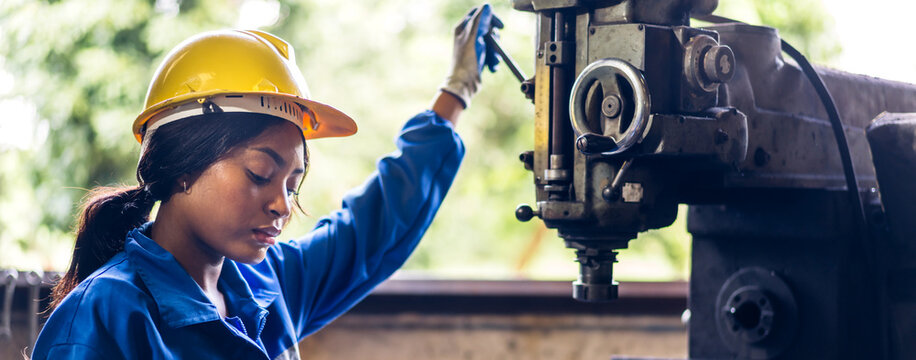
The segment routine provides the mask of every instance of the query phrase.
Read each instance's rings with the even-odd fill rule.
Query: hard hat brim
[[[310,113],[314,118],[314,123],[304,115],[300,127],[306,140],[330,137],[343,137],[355,134],[358,128],[354,120],[343,112],[329,105],[289,94],[265,91],[236,92],[221,90],[212,90],[186,94],[174,97],[149,107],[136,118],[133,125],[133,133],[138,142],[142,143],[143,135],[142,131],[150,120],[160,113],[192,101],[201,101],[216,95],[228,95],[235,94],[256,96],[260,95],[281,98],[294,102],[308,109],[305,113]]]

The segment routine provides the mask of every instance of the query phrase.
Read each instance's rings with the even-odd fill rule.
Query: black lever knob
[[[524,164],[524,168],[527,170],[532,171],[534,167],[533,163],[534,159],[534,151],[526,151],[519,154],[519,160]]]
[[[577,149],[583,153],[588,154],[598,153],[615,150],[617,147],[615,140],[609,137],[590,133],[586,133],[578,137],[576,143]]]
[[[529,205],[525,204],[521,204],[516,208],[515,215],[518,220],[522,222],[526,222],[530,220],[535,216],[539,216],[540,215],[538,211],[534,211]]]

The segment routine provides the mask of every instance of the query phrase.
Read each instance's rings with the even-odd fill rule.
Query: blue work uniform
[[[171,255],[148,236],[151,222],[127,234],[125,249],[80,283],[53,312],[41,332],[32,355],[35,360],[54,359],[299,359],[297,343],[351,308],[404,263],[431,222],[454,178],[464,153],[463,144],[450,123],[428,110],[408,121],[397,138],[397,151],[379,160],[377,171],[361,186],[350,191],[343,200],[342,209],[320,219],[313,230],[301,238],[270,247],[263,262],[252,266],[225,259],[218,285],[226,300],[228,317],[222,317],[197,284]]]

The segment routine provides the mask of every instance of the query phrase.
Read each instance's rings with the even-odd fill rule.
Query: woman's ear
[[[176,179],[176,183],[174,187],[173,192],[174,193],[182,192],[186,194],[190,194],[191,188],[193,184],[193,178],[189,175],[185,174]]]

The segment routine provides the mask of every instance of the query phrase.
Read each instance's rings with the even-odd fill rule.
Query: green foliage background
[[[4,0],[0,5],[0,73],[9,73],[14,81],[9,89],[0,89],[0,101],[16,101],[35,111],[35,119],[0,115],[0,132],[15,125],[26,128],[30,146],[18,147],[0,144],[0,268],[60,270],[66,267],[72,247],[72,228],[79,200],[93,185],[133,184],[139,149],[130,132],[131,121],[142,109],[146,86],[156,66],[169,49],[187,37],[202,31],[235,26],[244,0],[142,0]],[[306,232],[321,215],[337,207],[343,194],[373,171],[376,158],[394,149],[392,141],[404,120],[425,109],[449,66],[451,50],[451,28],[477,2],[413,0],[345,1],[282,0],[277,21],[261,28],[291,41],[314,98],[332,104],[354,116],[361,129],[353,138],[311,141],[312,163],[301,199],[311,215],[299,216],[283,235],[292,236]],[[512,214],[516,204],[534,202],[532,178],[517,160],[517,154],[533,146],[533,106],[519,93],[517,81],[505,70],[484,75],[484,87],[457,126],[468,151],[461,171],[432,228],[404,269],[426,275],[487,278],[528,277],[543,279],[570,279],[577,273],[572,254],[554,234],[538,222],[518,223]],[[838,54],[840,45],[831,38],[832,24],[818,0],[723,1],[717,14],[774,26],[818,62]],[[670,228],[643,234],[620,257],[617,273],[621,279],[684,279],[689,268],[689,241],[682,207],[678,221]],[[533,68],[532,34],[535,28],[533,15],[512,10],[506,1],[493,6],[507,27],[501,32],[503,45],[530,75]]]

